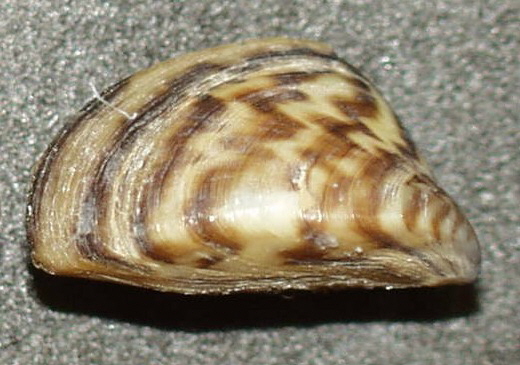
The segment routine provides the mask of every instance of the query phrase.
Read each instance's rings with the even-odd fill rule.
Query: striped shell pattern
[[[27,227],[34,265],[50,273],[90,278],[188,294],[354,287],[413,287],[472,282],[476,277],[480,256],[476,234],[456,204],[434,181],[431,173],[387,103],[371,83],[352,66],[338,58],[328,46],[316,42],[284,39],[264,39],[212,48],[165,61],[116,83],[84,107],[73,121],[65,126],[37,164],[27,214]]]

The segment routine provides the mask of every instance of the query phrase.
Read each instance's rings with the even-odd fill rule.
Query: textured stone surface
[[[153,1],[103,2],[4,0],[0,5],[0,59],[2,70],[0,80],[0,364],[205,364],[209,363],[254,364],[520,364],[520,318],[516,312],[520,304],[520,212],[520,127],[517,89],[520,82],[518,32],[520,9],[517,1],[444,1],[432,2],[396,1],[375,2],[355,1],[223,1],[185,2]],[[184,52],[241,39],[275,35],[310,38],[329,43],[341,56],[360,68],[382,89],[432,167],[441,185],[459,202],[474,225],[483,246],[483,264],[480,280],[475,287],[406,291],[349,291],[323,295],[203,297],[182,297],[100,283],[50,277],[30,268],[23,224],[26,194],[32,164],[71,114],[91,98],[90,81],[100,89],[141,68]]]

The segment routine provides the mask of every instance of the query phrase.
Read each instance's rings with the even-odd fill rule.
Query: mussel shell
[[[478,242],[472,227],[451,198],[435,183],[432,174],[386,101],[366,77],[352,66],[338,58],[328,46],[316,42],[276,38],[244,42],[196,52],[160,63],[118,82],[85,106],[71,123],[67,124],[44,154],[36,169],[27,212],[27,227],[34,265],[50,273],[98,279],[187,294],[348,287],[410,287],[472,282],[476,277],[480,258]]]

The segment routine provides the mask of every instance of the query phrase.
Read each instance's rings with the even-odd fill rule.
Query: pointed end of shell
[[[456,284],[469,284],[475,281],[479,274],[481,258],[479,241],[469,221],[468,222],[465,217],[453,236],[425,249],[420,253],[423,260],[429,267],[432,275],[425,284],[429,286],[438,286]]]
[[[454,252],[453,256],[449,258],[454,268],[454,273],[453,277],[440,278],[440,285],[454,283],[463,284],[475,282],[479,273],[481,258],[479,241],[473,229],[468,221],[465,222],[465,227],[459,235],[453,244]]]
[[[377,223],[371,231],[373,241],[383,248],[377,255],[390,271],[398,274],[398,281],[400,276],[409,277],[412,286],[437,286],[453,284],[468,284],[476,280],[479,272],[481,258],[479,241],[472,226],[454,200],[430,178],[411,178],[407,183],[398,184],[397,193],[387,196],[387,205],[381,204]],[[394,180],[387,185],[397,184]]]

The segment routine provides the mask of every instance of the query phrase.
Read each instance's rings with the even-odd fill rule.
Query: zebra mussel
[[[334,54],[330,47],[317,42],[276,38],[249,41],[195,52],[150,67],[114,84],[85,106],[71,123],[67,124],[42,157],[35,171],[27,213],[27,227],[34,265],[52,274],[90,278],[188,294],[356,287],[418,287],[471,282],[476,278],[480,257],[478,241],[474,231],[456,204],[435,182],[430,171],[386,101],[364,75]]]

